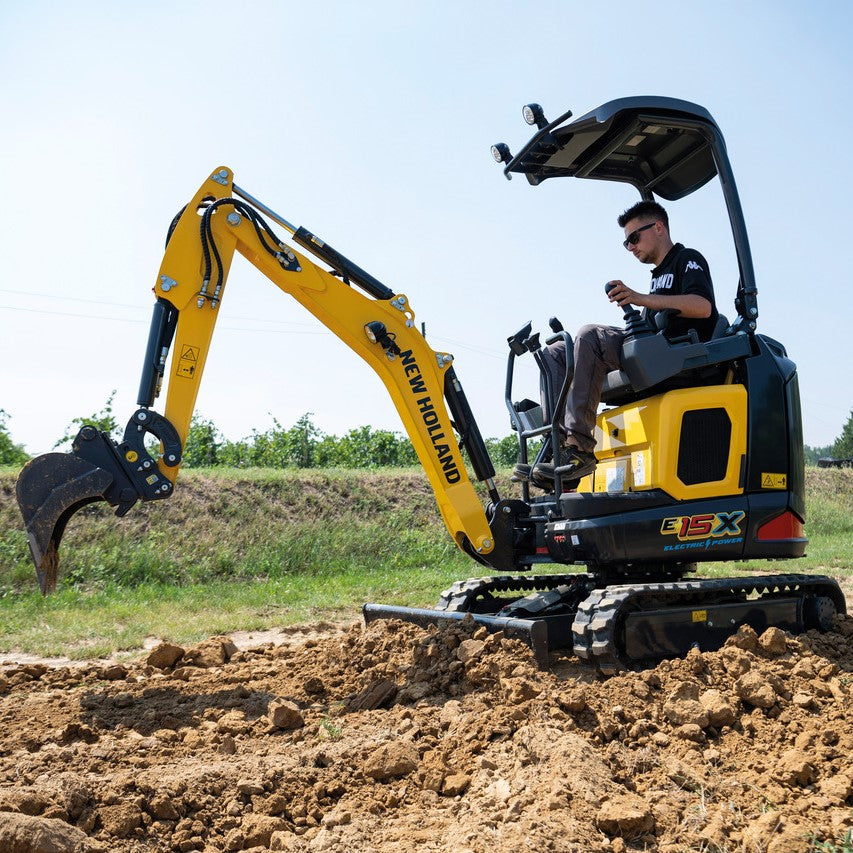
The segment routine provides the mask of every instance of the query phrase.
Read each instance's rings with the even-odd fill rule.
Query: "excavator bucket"
[[[181,442],[173,426],[154,411],[142,408],[136,411],[129,421],[121,443],[114,442],[108,434],[88,425],[82,427],[73,441],[71,453],[49,453],[34,458],[21,471],[16,486],[17,500],[22,514],[41,592],[46,594],[55,588],[58,564],[58,548],[68,521],[77,510],[95,501],[104,500],[114,507],[116,516],[122,517],[140,500],[158,500],[171,496],[173,484],[159,472],[156,461],[149,455],[144,443],[148,433],[160,439],[169,466],[176,467],[181,460]]]
[[[105,494],[113,482],[113,475],[103,468],[72,453],[50,453],[33,458],[22,470],[16,484],[17,501],[23,517],[40,589],[43,595],[53,590],[56,584],[58,563],[58,548],[68,520],[78,510],[89,503],[106,499]]]

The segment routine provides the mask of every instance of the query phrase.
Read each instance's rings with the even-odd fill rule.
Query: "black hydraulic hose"
[[[209,282],[212,274],[211,253],[216,264],[217,274],[214,291],[220,287],[224,278],[224,270],[219,252],[214,239],[211,220],[212,215],[217,208],[226,205],[232,206],[234,210],[249,219],[253,226],[261,244],[266,251],[275,258],[284,247],[279,238],[260,214],[247,204],[235,198],[222,198],[215,201],[207,207],[202,217],[200,230],[204,261],[204,280]],[[271,245],[266,239],[267,235],[276,245]]]
[[[252,208],[244,203],[235,201],[235,206],[240,205],[238,209],[245,213],[252,223],[259,239],[263,246],[270,254],[275,255],[282,246],[281,241],[265,220]],[[264,231],[275,242],[275,246],[270,246],[266,241],[264,237]]]
[[[221,257],[213,237],[212,227],[210,221],[210,211],[213,205],[205,213],[202,219],[203,246],[208,242],[217,267],[217,279],[214,292],[217,292],[224,279],[224,268],[222,264]],[[209,283],[211,275],[210,253],[208,253],[206,260],[204,281]]]
[[[205,226],[204,218],[202,218],[200,229],[200,235],[202,248],[204,268],[203,277],[203,289],[201,292],[202,295],[206,295],[206,288],[210,278],[211,270],[211,261],[210,248],[208,244],[208,235]]]
[[[184,205],[177,214],[173,218],[167,231],[167,235],[165,243],[165,246],[168,247],[172,234],[180,219],[186,209],[187,205]]]
[[[205,288],[199,294],[208,299],[207,286],[210,282],[212,270],[211,255],[217,267],[217,277],[214,287],[214,293],[218,292],[224,278],[224,271],[221,260],[213,235],[211,217],[217,208],[229,204],[237,212],[250,220],[262,246],[270,255],[281,261],[283,255],[293,260],[292,254],[263,217],[250,205],[236,198],[229,197],[215,200],[205,210],[201,218],[201,239],[203,255]],[[294,240],[330,265],[349,285],[350,280],[376,299],[387,300],[393,298],[394,292],[306,229],[301,227],[293,233]],[[267,237],[272,241],[273,245],[268,242]]]

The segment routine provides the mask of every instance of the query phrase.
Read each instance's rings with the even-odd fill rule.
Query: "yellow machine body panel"
[[[605,411],[598,416],[596,455],[599,461],[596,471],[581,482],[579,491],[618,492],[661,489],[679,501],[742,494],[742,465],[746,451],[747,429],[747,393],[744,385],[728,384],[675,390]]]

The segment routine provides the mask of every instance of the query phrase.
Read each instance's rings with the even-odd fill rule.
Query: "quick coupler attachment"
[[[71,453],[49,453],[34,458],[22,470],[16,483],[16,496],[23,519],[41,593],[46,594],[55,588],[59,561],[59,545],[69,519],[81,508],[103,499],[116,508],[116,516],[124,516],[138,500],[154,500],[168,497],[173,491],[172,483],[162,475],[156,462],[145,447],[145,436],[150,432],[161,440],[164,464],[172,468],[180,463],[181,447],[177,432],[167,420],[151,410],[139,409],[129,420],[122,443],[116,443],[108,434],[90,426],[82,427],[73,441]]]

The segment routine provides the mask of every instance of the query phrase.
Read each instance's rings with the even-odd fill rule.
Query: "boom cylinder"
[[[145,354],[137,401],[138,406],[151,407],[158,393],[165,367],[165,359],[173,338],[178,316],[177,310],[167,301],[161,298],[155,302]]]
[[[453,368],[449,367],[446,372],[444,393],[458,433],[461,438],[460,444],[467,450],[477,479],[486,482],[492,500],[498,501],[499,497],[494,483],[495,469],[465,394]]]
[[[360,267],[338,252],[326,242],[303,227],[299,227],[293,234],[294,240],[313,254],[327,263],[348,282],[350,280],[376,299],[389,300],[394,296],[394,291],[389,288]]]

